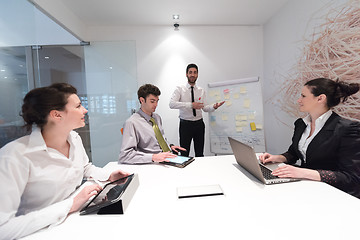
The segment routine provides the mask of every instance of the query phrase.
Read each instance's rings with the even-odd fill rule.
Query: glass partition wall
[[[121,129],[125,121],[138,107],[137,95],[136,64],[136,49],[134,41],[107,42],[92,42],[88,45],[80,46],[80,41],[75,45],[67,40],[70,36],[65,36],[62,45],[58,36],[53,45],[49,39],[44,40],[39,34],[38,23],[34,22],[32,28],[37,37],[31,37],[21,45],[14,36],[20,36],[24,33],[22,28],[16,27],[1,30],[1,26],[10,26],[9,22],[11,14],[5,14],[0,15],[0,30],[9,32],[0,36],[0,148],[10,141],[27,134],[23,127],[23,121],[20,115],[22,100],[26,93],[33,88],[47,86],[56,82],[66,82],[75,86],[84,106],[89,111],[85,127],[76,130],[82,138],[86,150],[91,161],[98,166],[103,166],[112,161],[117,161],[122,139]],[[28,15],[27,24],[34,20],[37,11],[33,6],[18,6],[22,4],[30,4],[26,1],[6,0],[10,6],[5,11],[9,12],[21,9],[20,16]],[[52,21],[44,16],[42,21]],[[62,29],[64,35],[69,34]]]
[[[29,86],[27,77],[26,48],[24,47],[9,47],[7,48],[0,48],[0,147],[4,146],[8,142],[26,134],[26,132],[23,127],[23,121],[20,115],[22,100],[25,95],[29,90]]]

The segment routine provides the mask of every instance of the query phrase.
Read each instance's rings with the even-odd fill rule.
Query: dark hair
[[[188,70],[191,68],[196,68],[196,69],[198,73],[198,66],[195,64],[192,63],[188,65],[186,69],[186,73],[188,73]]]
[[[330,79],[322,78],[319,78],[308,81],[304,86],[308,86],[311,92],[314,96],[318,96],[322,94],[325,94],[327,98],[327,106],[330,108],[335,106],[339,104],[341,102],[339,101],[345,102],[349,96],[358,92],[359,90],[359,84],[355,83],[348,83],[341,81],[338,80],[334,81]]]
[[[29,132],[31,129],[34,122],[38,127],[42,128],[47,122],[47,118],[51,110],[57,110],[61,111],[64,110],[68,97],[73,94],[77,94],[76,88],[69,84],[65,83],[55,83],[47,87],[36,88],[27,93],[23,100],[22,111],[21,115],[25,122],[25,126]]]
[[[155,96],[157,96],[161,95],[159,88],[151,84],[146,84],[144,85],[143,85],[139,88],[137,93],[138,95],[139,102],[141,103],[140,101],[140,97],[143,97],[145,100],[146,102],[146,97],[151,94]]]

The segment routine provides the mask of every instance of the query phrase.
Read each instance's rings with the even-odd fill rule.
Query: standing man
[[[193,139],[194,143],[195,156],[200,157],[204,156],[203,153],[204,145],[205,125],[202,118],[202,110],[206,112],[212,112],[222,105],[223,105],[225,101],[211,105],[206,105],[206,98],[204,90],[196,85],[196,81],[198,77],[198,67],[194,64],[189,64],[186,69],[186,76],[189,82],[184,86],[178,86],[172,96],[169,105],[171,109],[179,109],[180,127],[179,126],[180,145],[187,149],[187,152],[182,152],[182,155],[188,156],[192,139]]]
[[[158,104],[160,91],[156,86],[149,84],[145,84],[138,89],[138,98],[141,105],[140,109],[127,120],[124,126],[122,144],[119,159],[119,163],[136,164],[146,163],[167,161],[166,158],[173,158],[177,155],[171,153],[170,150],[177,152],[177,149],[184,151],[186,150],[178,146],[168,145],[164,136],[164,131],[162,127],[162,122],[161,118],[158,114],[154,113]]]

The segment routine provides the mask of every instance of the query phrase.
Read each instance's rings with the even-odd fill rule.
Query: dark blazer
[[[318,170],[322,181],[326,182],[350,194],[360,198],[360,122],[356,122],[345,119],[333,112],[323,127],[313,139],[308,146],[306,153],[306,163],[304,160],[298,148],[299,141],[306,127],[304,121],[300,118],[295,121],[295,128],[292,143],[287,152],[282,154],[286,157],[288,163],[293,164],[299,159],[301,160],[301,167]]]

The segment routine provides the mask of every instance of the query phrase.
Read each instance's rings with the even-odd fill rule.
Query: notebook
[[[231,147],[237,162],[239,165],[250,173],[263,183],[268,185],[269,184],[283,183],[290,182],[299,181],[299,179],[289,178],[280,178],[271,174],[272,170],[260,163],[252,147],[245,144],[230,137],[228,137]]]

